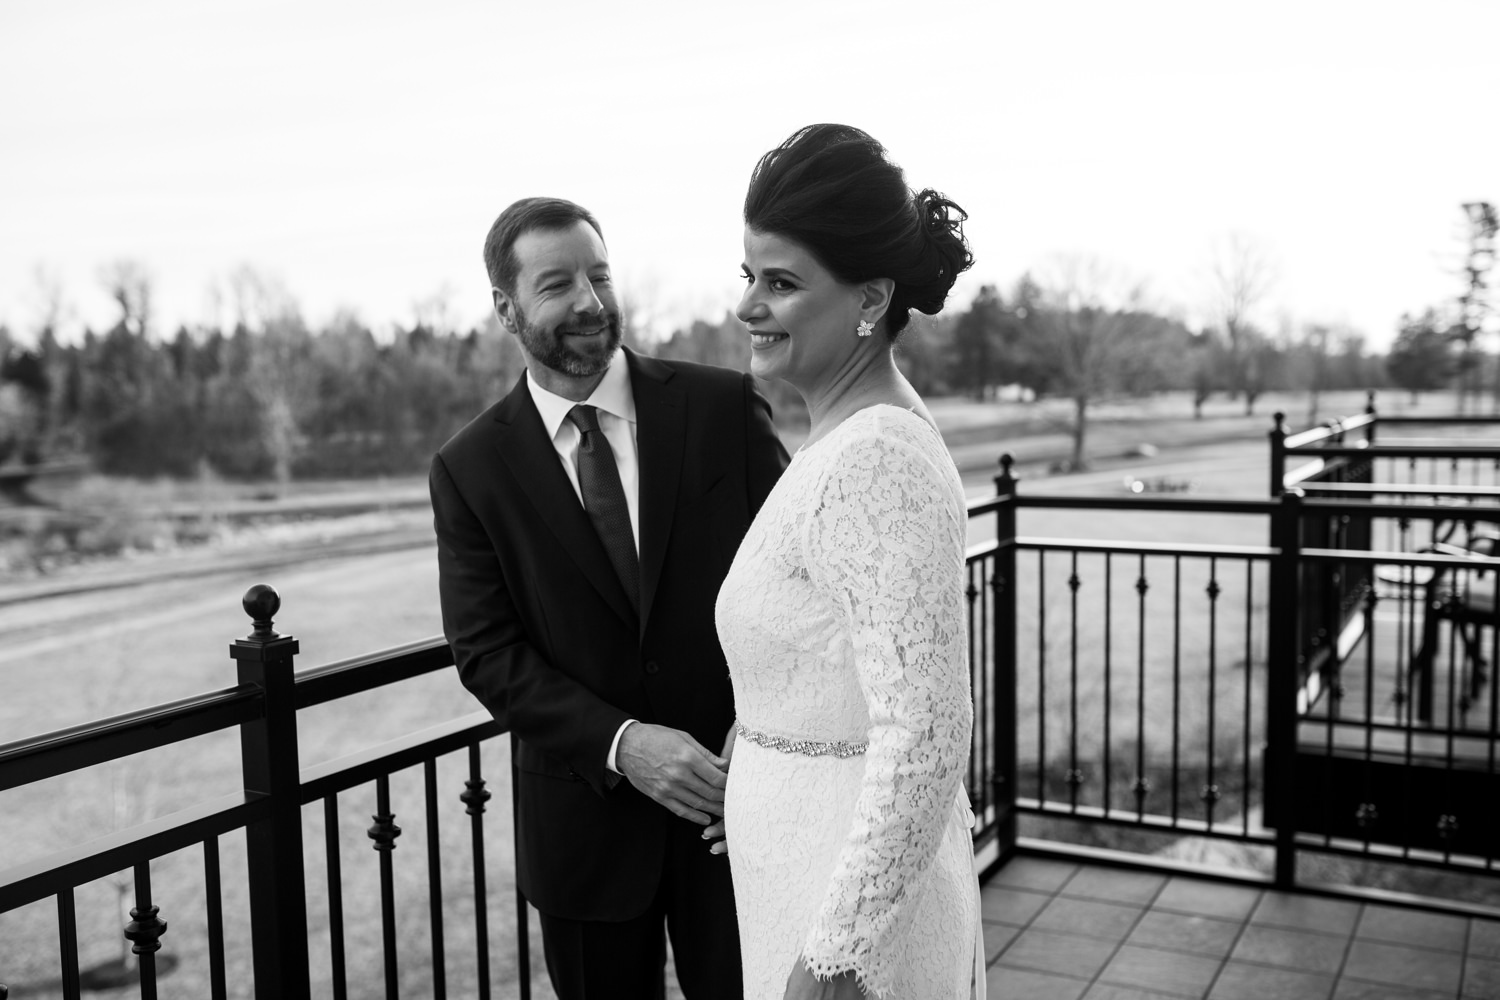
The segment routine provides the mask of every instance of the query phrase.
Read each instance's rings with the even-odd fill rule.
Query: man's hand
[[[727,853],[726,827],[722,817],[706,827],[703,834],[703,838],[710,842],[710,853],[722,855]],[[736,725],[731,725],[726,736],[721,758],[725,763],[726,771],[732,758],[735,745],[737,730]]]
[[[714,755],[685,732],[657,725],[636,722],[627,726],[620,738],[616,758],[618,768],[636,788],[678,816],[704,826],[723,813],[724,790],[728,760]]]

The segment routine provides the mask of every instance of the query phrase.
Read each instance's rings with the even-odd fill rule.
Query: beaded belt
[[[832,756],[842,759],[864,754],[869,746],[866,742],[796,740],[748,729],[736,720],[736,730],[739,735],[762,747],[785,753],[796,753],[811,757]]]

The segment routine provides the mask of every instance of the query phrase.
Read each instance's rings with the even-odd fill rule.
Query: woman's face
[[[757,232],[747,227],[744,236],[745,259],[743,269],[747,286],[735,314],[749,328],[752,350],[751,370],[756,376],[782,378],[801,388],[818,386],[824,376],[832,376],[857,350],[862,342],[855,332],[860,316],[861,293],[859,287],[841,282],[803,246],[784,237]]]

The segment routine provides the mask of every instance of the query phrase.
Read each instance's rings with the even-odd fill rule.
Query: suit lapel
[[[631,374],[632,390],[637,410],[637,443],[639,467],[639,508],[641,587],[640,627],[643,635],[660,578],[673,522],[683,459],[687,419],[685,394],[668,383],[674,374],[671,368],[655,360],[627,351]]]
[[[624,620],[631,621],[636,616],[604,548],[558,459],[523,377],[496,411],[496,449],[524,494],[585,577]]]

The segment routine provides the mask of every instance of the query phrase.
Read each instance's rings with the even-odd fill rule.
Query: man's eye
[[[610,284],[612,279],[610,275],[606,274],[599,275],[597,275],[591,280],[596,284]]]

